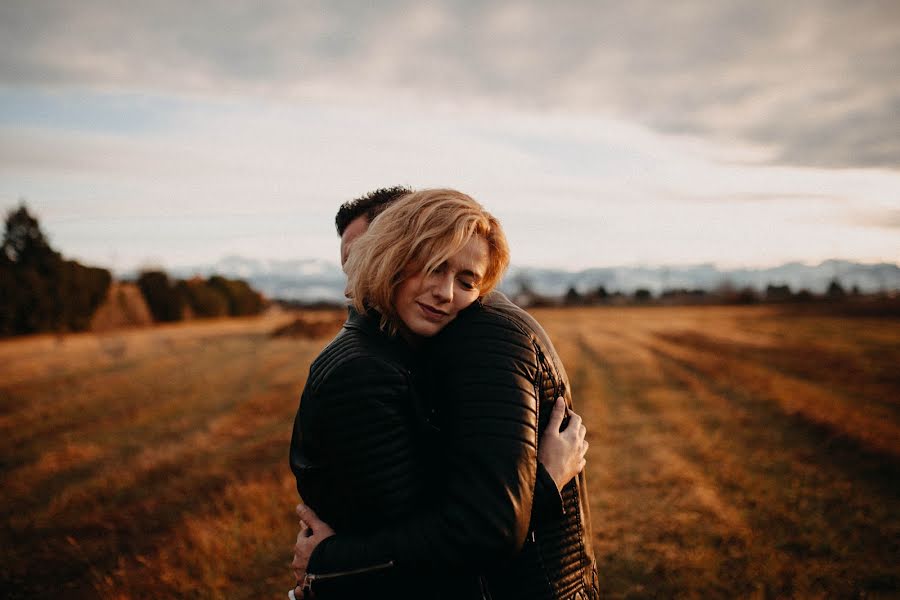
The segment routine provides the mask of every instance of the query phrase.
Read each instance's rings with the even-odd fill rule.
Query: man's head
[[[341,205],[335,217],[335,223],[337,232],[341,239],[341,265],[345,265],[349,252],[350,244],[357,238],[366,231],[372,220],[394,201],[414,191],[403,186],[396,186],[387,188],[381,188]]]

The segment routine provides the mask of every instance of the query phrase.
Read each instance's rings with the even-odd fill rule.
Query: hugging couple
[[[581,418],[573,412],[568,378],[550,339],[536,320],[494,289],[509,263],[509,249],[500,223],[472,198],[455,190],[388,188],[342,205],[336,217],[350,308],[344,327],[311,365],[294,424],[289,460],[303,503],[296,508],[301,521],[292,565],[297,582],[289,597],[322,600],[356,598],[449,599],[593,599],[599,597],[584,469],[587,444]]]

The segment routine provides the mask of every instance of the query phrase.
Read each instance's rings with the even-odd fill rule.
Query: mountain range
[[[571,287],[583,294],[604,287],[608,293],[619,292],[630,294],[639,289],[645,289],[656,295],[667,289],[699,289],[710,291],[727,287],[734,289],[751,288],[761,292],[769,285],[788,285],[794,292],[805,289],[818,294],[824,292],[831,281],[836,280],[848,290],[855,286],[865,293],[900,290],[900,265],[891,263],[866,264],[840,260],[827,260],[815,266],[794,262],[768,268],[721,269],[710,263],[690,266],[628,266],[593,268],[574,272],[558,269],[523,267],[511,267],[500,286],[505,293],[514,294],[525,289],[544,296],[560,297]],[[171,269],[170,274],[180,278],[215,274],[246,280],[268,297],[309,302],[322,301],[342,301],[346,276],[336,264],[316,259],[282,260],[263,260],[230,255],[213,264]]]

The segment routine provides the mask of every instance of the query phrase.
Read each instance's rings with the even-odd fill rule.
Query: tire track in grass
[[[704,470],[705,484],[700,493],[711,489],[715,491],[716,502],[725,505],[723,519],[734,527],[736,537],[723,537],[721,543],[713,536],[713,545],[705,551],[727,553],[728,559],[718,566],[719,577],[724,589],[743,590],[741,595],[762,594],[789,594],[796,588],[798,576],[792,569],[783,567],[791,564],[795,558],[772,542],[771,531],[760,530],[758,505],[767,503],[768,487],[774,484],[771,473],[767,473],[759,480],[754,480],[747,466],[756,460],[753,448],[734,445],[735,429],[752,426],[746,412],[731,409],[699,382],[690,389],[681,384],[666,365],[659,363],[667,388],[659,394],[660,402],[676,398],[677,402],[666,402],[672,409],[666,419],[674,428],[681,456],[693,467]],[[706,523],[695,523],[694,527],[707,528]],[[729,520],[728,515],[737,515]]]
[[[698,459],[719,467],[712,471],[722,489],[744,507],[757,534],[750,561],[757,566],[768,590],[781,594],[818,595],[863,595],[898,585],[892,570],[898,556],[896,539],[900,539],[900,529],[890,507],[896,505],[896,480],[871,479],[855,474],[867,459],[866,454],[849,448],[838,450],[823,443],[821,436],[811,435],[808,425],[786,416],[778,405],[733,382],[724,383],[702,367],[703,358],[688,358],[685,352],[676,352],[655,340],[651,344],[673,384],[684,389],[716,413],[725,430],[726,453],[709,453],[698,447]],[[774,549],[782,559],[775,563],[765,556]]]
[[[835,434],[849,436],[879,452],[890,454],[900,459],[900,428],[896,425],[895,411],[875,398],[871,400],[854,392],[850,397],[835,384],[831,375],[816,377],[808,365],[800,372],[791,372],[776,360],[761,362],[760,352],[744,353],[727,342],[717,344],[715,338],[693,334],[656,333],[655,347],[673,356],[679,356],[718,380],[731,379],[735,386],[751,391],[760,397],[775,401],[787,415],[798,414],[810,421],[833,430]],[[820,368],[826,372],[835,369],[833,357],[823,356]],[[886,393],[886,387],[878,386],[876,394]]]
[[[601,518],[602,528],[596,535],[602,570],[615,597],[638,595],[670,597],[684,595],[685,590],[716,595],[736,592],[746,578],[734,577],[723,578],[719,573],[741,569],[734,558],[746,545],[750,530],[741,513],[724,500],[703,466],[688,458],[672,424],[668,401],[672,396],[663,397],[664,385],[648,354],[638,344],[619,335],[593,332],[579,339],[581,353],[592,366],[589,371],[602,374],[610,393],[609,427],[612,461],[606,466],[612,473],[608,478],[614,498],[606,499],[611,523]],[[744,587],[743,593],[752,593],[753,587]]]
[[[617,354],[642,347],[656,357],[658,377],[690,406],[673,408],[666,418],[647,413],[646,418],[670,419],[672,448],[684,459],[702,469],[720,498],[744,516],[753,533],[745,550],[723,537],[719,544],[707,530],[708,544],[696,543],[697,554],[735,555],[714,570],[727,591],[705,594],[716,597],[896,597],[900,592],[900,580],[894,567],[900,559],[897,490],[896,466],[845,437],[836,437],[798,415],[788,416],[773,400],[757,396],[757,387],[730,380],[728,370],[741,368],[739,362],[727,365],[721,374],[705,369],[702,357],[686,367],[659,354],[655,337],[658,332],[713,331],[734,342],[765,347],[784,340],[797,345],[800,333],[814,341],[823,335],[816,323],[803,323],[798,335],[796,318],[788,321],[769,311],[732,308],[688,309],[625,309],[559,310],[552,323],[575,339],[579,332],[590,332],[590,343],[607,362],[619,360]],[[652,531],[642,527],[649,509],[632,490],[616,494],[625,508],[620,514],[594,515],[595,532],[612,529],[604,517],[621,527],[622,535],[610,537],[611,548],[622,556],[627,549],[626,536],[652,540]],[[654,580],[644,567],[658,556],[648,550],[636,560],[633,573],[622,576],[621,561],[600,573],[614,597],[654,595],[634,584]],[[873,336],[879,348],[897,338],[883,326],[862,335],[845,320],[828,330],[831,337],[848,332],[866,354],[872,350],[864,342]],[[712,589],[703,573],[693,576],[682,568],[672,593],[654,594],[660,596],[704,597],[703,591]],[[685,528],[686,536],[708,529],[706,519]],[[633,447],[627,436],[618,436],[614,442],[620,450]],[[648,398],[661,406],[672,402],[671,398]],[[849,343],[835,338],[828,343],[838,349]],[[621,474],[620,458],[608,467]],[[620,376],[623,371],[606,366]],[[685,543],[685,553],[695,552]],[[624,380],[635,375],[624,371]]]
[[[874,452],[900,460],[900,429],[887,415],[871,414],[871,408],[855,406],[829,388],[807,380],[783,374],[775,370],[712,350],[684,347],[658,337],[648,344],[659,354],[679,362],[707,379],[713,387],[726,391],[734,391],[773,405],[786,417],[795,417],[830,431],[836,437],[845,437]]]

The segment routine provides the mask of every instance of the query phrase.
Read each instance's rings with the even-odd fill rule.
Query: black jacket
[[[412,371],[415,361],[410,349],[398,338],[390,338],[379,329],[379,316],[372,314],[363,316],[352,310],[341,331],[312,363],[295,420],[290,449],[290,466],[296,478],[298,492],[305,503],[337,531],[363,535],[402,519],[427,503],[426,456],[421,438],[423,420],[412,379]],[[316,586],[327,595],[351,598],[364,597],[371,586],[392,590],[395,597],[416,598],[427,580],[424,574],[412,574],[398,580],[390,548],[372,548],[362,557],[343,554],[340,571],[362,571],[367,577],[330,577],[341,573],[318,573],[323,576]]]
[[[523,442],[529,433],[536,442],[547,425],[556,398],[564,395],[568,407],[572,407],[571,389],[565,369],[548,335],[532,316],[512,303],[503,294],[493,293],[480,305],[465,312],[447,329],[436,350],[435,359],[445,366],[435,380],[443,391],[442,410],[460,424],[468,414],[465,404],[485,405],[483,412],[494,416],[491,435],[497,438],[520,436]],[[582,473],[563,487],[561,495],[540,494],[540,473],[535,494],[535,503],[524,544],[512,560],[486,572],[487,586],[493,599],[593,599],[599,597],[599,585],[592,545],[592,533],[585,477]],[[519,473],[531,467],[520,463]],[[528,515],[517,514],[521,523]]]
[[[375,530],[363,532],[335,527],[339,534],[320,543],[310,559],[309,572],[317,576],[358,571],[389,563],[397,590],[406,590],[406,584],[419,585],[420,597],[467,598],[593,598],[597,589],[583,476],[566,485],[561,496],[546,471],[536,462],[540,424],[546,424],[555,396],[564,394],[570,402],[567,377],[547,335],[532,317],[497,294],[465,311],[434,341],[429,350],[433,406],[416,412],[417,439],[429,462],[423,482],[438,493],[401,521],[380,524]],[[385,572],[368,572],[322,580],[317,583],[353,582],[372,591],[384,584]],[[333,588],[319,587],[322,597],[352,597]],[[431,432],[428,425],[436,425],[440,433]]]

